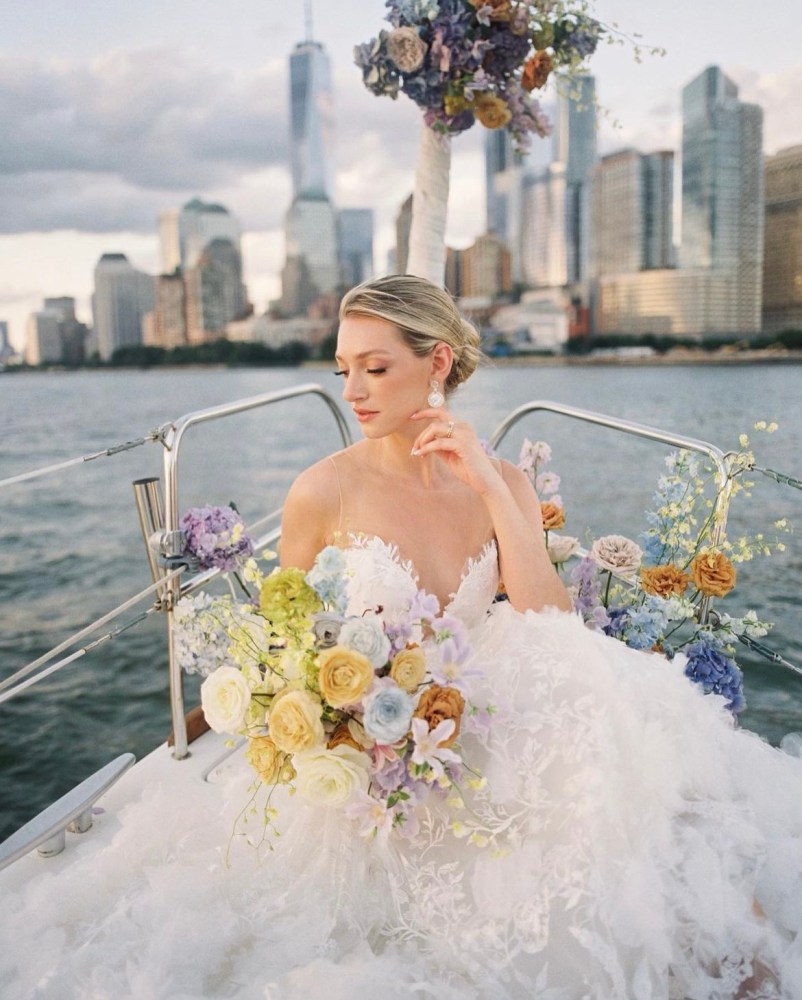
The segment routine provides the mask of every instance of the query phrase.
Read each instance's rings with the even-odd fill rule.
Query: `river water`
[[[150,444],[0,491],[0,674],[3,678],[150,582],[130,482],[161,473],[161,445]],[[802,368],[758,363],[748,366],[680,365],[640,366],[487,366],[458,393],[452,408],[488,437],[510,409],[531,399],[552,400],[640,422],[730,448],[747,431],[762,465],[802,478]],[[170,729],[164,622],[155,616],[0,707],[0,839],[105,762],[128,749],[140,757],[162,741]],[[218,403],[314,381],[336,394],[341,386],[325,369],[194,370],[175,370],[36,373],[0,376],[0,478],[130,441],[180,415]],[[305,396],[189,433],[180,466],[180,507],[235,501],[247,523],[277,506],[296,472],[341,444],[336,425],[320,399]],[[515,460],[523,435],[549,441],[568,515],[565,531],[585,541],[602,533],[639,534],[668,448],[542,413],[520,423],[504,442],[502,454]],[[742,565],[738,586],[724,606],[734,615],[751,607],[777,624],[768,641],[791,661],[802,665],[799,595],[802,584],[802,527],[786,540],[787,552]],[[802,731],[802,678],[744,652],[737,657],[745,671],[748,708],[740,722],[775,743],[788,731]],[[729,535],[766,530],[782,515],[802,526],[802,493],[758,476],[751,498],[735,498]],[[780,429],[771,436],[751,432],[756,420],[777,420]],[[193,703],[198,684],[189,684],[188,703]]]

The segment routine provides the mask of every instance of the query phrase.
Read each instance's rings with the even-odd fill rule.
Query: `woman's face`
[[[339,372],[344,380],[343,397],[351,406],[366,438],[379,438],[400,430],[408,430],[412,436],[420,432],[420,426],[408,420],[412,414],[426,406],[432,367],[431,356],[418,357],[407,345],[398,329],[388,321],[366,315],[351,315],[344,318],[339,327],[336,356]]]

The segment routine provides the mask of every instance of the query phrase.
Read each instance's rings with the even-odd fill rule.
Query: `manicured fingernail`
[[[420,450],[414,448],[410,451],[412,456],[416,456],[420,455]]]

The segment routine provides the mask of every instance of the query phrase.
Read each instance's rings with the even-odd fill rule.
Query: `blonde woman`
[[[802,915],[800,896],[793,903],[779,858],[793,859],[793,886],[802,874],[802,773],[797,762],[734,727],[722,700],[704,696],[682,675],[682,666],[591,632],[582,623],[547,555],[539,502],[527,477],[511,464],[488,457],[473,428],[449,409],[450,396],[480,362],[479,338],[443,290],[416,276],[389,276],[355,287],[342,301],[336,357],[344,398],[361,426],[364,439],[305,470],[291,488],[285,508],[281,549],[282,565],[309,569],[325,545],[341,546],[351,578],[351,614],[409,599],[420,586],[468,626],[487,701],[497,706],[485,737],[464,735],[465,754],[487,778],[496,823],[492,852],[448,841],[427,807],[415,818],[425,835],[373,857],[365,877],[383,903],[370,917],[370,905],[338,909],[338,935],[359,926],[373,943],[364,969],[395,969],[401,982],[425,981],[424,996],[623,998],[802,996],[802,978],[790,942]],[[493,602],[501,579],[508,601]]]

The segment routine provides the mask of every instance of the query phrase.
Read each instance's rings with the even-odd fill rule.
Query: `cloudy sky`
[[[283,255],[281,221],[289,202],[287,56],[305,32],[302,0],[137,0],[42,0],[6,6],[0,54],[0,318],[10,321],[12,341],[22,346],[25,318],[48,295],[75,295],[81,316],[88,321],[93,268],[102,251],[123,251],[140,269],[159,271],[156,216],[196,195],[224,203],[241,221],[247,283],[258,311],[276,294]],[[596,0],[598,18],[667,51],[666,56],[635,60],[630,44],[603,46],[591,63],[606,116],[599,127],[602,153],[630,144],[644,150],[678,147],[680,88],[711,62],[720,65],[740,86],[742,99],[760,103],[765,110],[764,142],[767,153],[802,142],[802,11],[787,0],[765,0],[759,5],[738,0]],[[335,5],[314,0],[314,36],[326,46],[332,60],[337,128],[337,202],[340,207],[372,206],[377,219],[377,262],[385,259],[397,207],[411,190],[419,122],[417,108],[404,96],[395,102],[368,94],[352,61],[353,44],[372,38],[383,25],[384,0],[341,0]],[[454,143],[448,239],[465,246],[484,228],[484,189],[480,129],[476,127]]]

